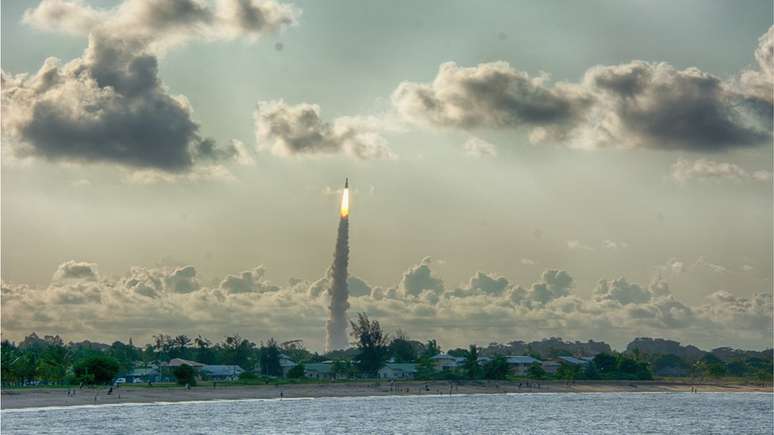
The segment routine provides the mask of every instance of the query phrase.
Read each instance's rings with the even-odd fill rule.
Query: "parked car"
[[[123,378],[118,378],[114,381],[114,385],[118,384],[122,384],[126,383],[126,379],[122,377]]]
[[[143,379],[139,378],[135,378],[132,383],[137,384],[145,383],[145,381]]]

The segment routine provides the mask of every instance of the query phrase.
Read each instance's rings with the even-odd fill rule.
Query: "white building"
[[[515,375],[520,376],[526,375],[528,369],[532,364],[536,363],[540,364],[541,361],[530,356],[507,356],[506,361],[510,368],[511,373]]]
[[[417,367],[415,363],[387,363],[385,367],[381,368],[378,373],[378,377],[381,379],[412,379],[416,377]]]
[[[457,362],[457,358],[443,353],[431,357],[433,364],[435,369],[440,371],[449,370],[453,370],[458,366]]]
[[[201,373],[211,380],[230,381],[237,380],[240,374],[244,373],[244,371],[239,365],[205,365],[200,370]]]

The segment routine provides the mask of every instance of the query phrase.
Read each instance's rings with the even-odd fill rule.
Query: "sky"
[[[602,339],[620,348],[638,335],[669,338],[706,347],[770,348],[772,340],[772,84],[774,57],[771,2],[640,1],[540,2],[343,2],[201,0],[147,1],[3,0],[2,13],[2,336],[16,341],[31,332],[63,335],[66,340],[147,341],[158,333],[220,337],[237,333],[254,341],[302,339],[310,349],[321,350],[340,192],[345,176],[350,178],[350,314],[365,312],[393,331],[400,329],[415,339],[437,338],[443,347],[557,337],[575,340]]]

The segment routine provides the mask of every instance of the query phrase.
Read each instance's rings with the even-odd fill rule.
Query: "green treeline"
[[[305,376],[304,365],[332,360],[331,371],[335,378],[374,378],[388,362],[416,364],[416,379],[558,379],[570,381],[591,379],[610,380],[645,380],[661,377],[719,378],[724,377],[742,378],[757,382],[772,382],[772,351],[756,352],[729,351],[724,347],[720,358],[713,353],[700,351],[690,356],[653,352],[643,352],[631,345],[625,352],[602,351],[580,364],[569,364],[560,357],[571,356],[567,350],[545,346],[546,341],[539,342],[541,352],[524,352],[541,361],[517,372],[497,347],[480,348],[472,345],[465,349],[450,349],[445,354],[457,358],[458,364],[452,369],[439,369],[433,357],[442,353],[435,339],[423,342],[412,340],[399,330],[392,338],[378,323],[361,314],[351,324],[353,348],[322,354],[308,351],[299,340],[278,343],[273,338],[257,344],[237,335],[229,336],[218,342],[202,337],[156,335],[152,342],[142,347],[117,341],[109,345],[85,341],[65,344],[59,336],[39,336],[33,333],[18,344],[5,340],[1,343],[1,377],[3,386],[47,385],[108,384],[121,374],[137,369],[159,367],[174,357],[210,365],[234,365],[246,370],[239,378],[244,381],[282,377],[301,379]],[[169,374],[192,385],[196,381],[187,368]],[[292,361],[295,366],[283,371],[281,358]],[[554,361],[550,369],[546,361]]]

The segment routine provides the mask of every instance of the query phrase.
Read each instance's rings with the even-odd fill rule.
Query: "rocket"
[[[349,214],[349,195],[348,182],[348,178],[349,177],[345,178],[345,183],[341,198],[340,214],[341,218],[346,219]]]

